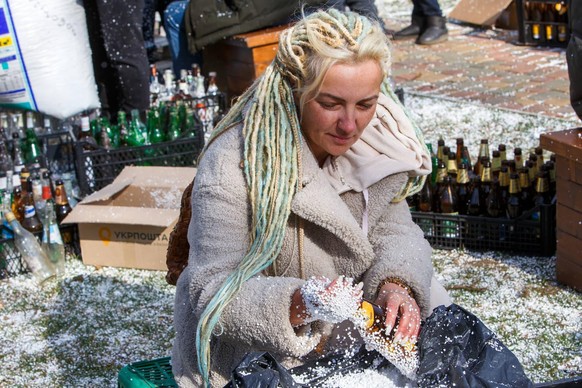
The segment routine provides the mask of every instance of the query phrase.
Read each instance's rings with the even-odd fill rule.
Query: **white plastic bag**
[[[81,2],[77,0],[0,0],[0,107],[32,110],[63,119],[83,111],[100,107],[93,70],[84,9]]]

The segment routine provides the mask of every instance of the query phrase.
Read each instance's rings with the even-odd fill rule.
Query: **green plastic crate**
[[[128,388],[132,387],[136,388],[147,387],[178,387],[173,377],[170,357],[166,357],[153,360],[141,361],[130,364],[122,368],[118,375],[118,388]]]

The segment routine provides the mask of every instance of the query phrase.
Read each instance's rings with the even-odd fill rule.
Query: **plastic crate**
[[[13,239],[0,238],[0,279],[4,279],[29,272],[29,270],[20,253],[16,247]],[[80,248],[80,243],[77,225],[64,225],[60,227],[61,233],[66,232],[70,232],[72,235],[72,241],[68,244],[65,245],[65,252],[67,256],[79,256],[81,251]],[[40,243],[42,237],[42,233],[36,233]],[[4,229],[3,225],[0,229]]]
[[[526,13],[526,3],[533,3],[554,4],[562,2],[558,0],[517,0],[518,38],[519,43],[527,45],[545,46],[552,47],[561,47],[565,48],[568,44],[570,36],[570,32],[569,23],[551,22],[544,21],[536,22],[533,20],[529,19]],[[556,31],[556,37],[550,41],[546,40],[545,35],[543,32],[547,26],[554,26]],[[539,23],[542,31],[541,36],[539,40],[534,40],[532,36],[532,32],[531,28],[534,23]],[[566,39],[562,42],[558,41],[557,36],[557,30],[558,26],[565,26],[566,30]],[[569,19],[570,12],[568,8],[567,17],[567,21]]]
[[[178,387],[173,377],[170,357],[166,357],[152,360],[136,362],[123,367],[118,374],[118,388],[127,388],[132,387],[136,388],[145,387]]]
[[[204,138],[203,131],[198,130],[195,137],[184,138],[157,144],[137,147],[123,147],[115,149],[106,149],[94,146],[92,150],[86,150],[87,143],[77,142],[75,146],[77,177],[81,195],[85,196],[99,190],[112,182],[126,166],[194,166],[204,144]]]
[[[490,250],[505,251],[542,256],[551,256],[555,254],[556,248],[556,224],[555,220],[556,204],[540,206],[525,213],[518,219],[496,218],[460,215],[447,215],[435,213],[411,211],[413,220],[423,231],[426,238],[434,249],[449,249],[464,248],[472,250]],[[539,220],[532,219],[532,215],[539,210]]]

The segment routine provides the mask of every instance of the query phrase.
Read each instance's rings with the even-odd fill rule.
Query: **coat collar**
[[[354,254],[369,256],[373,255],[372,247],[360,226],[359,221],[355,219],[347,205],[330,183],[328,178],[318,165],[315,158],[304,141],[302,141],[302,166],[301,189],[294,197],[291,206],[292,212],[304,219],[328,230],[335,235],[347,245]]]

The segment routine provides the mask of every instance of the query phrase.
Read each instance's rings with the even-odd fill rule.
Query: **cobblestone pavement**
[[[414,44],[414,40],[393,42],[393,61],[392,74],[397,85],[403,87],[405,91],[478,102],[490,106],[571,120],[578,120],[569,102],[569,82],[564,48],[554,48],[517,45],[517,31],[477,29],[457,24],[449,23],[449,38],[447,42],[432,46],[422,46]],[[397,30],[404,26],[387,21],[387,27],[392,30]]]

